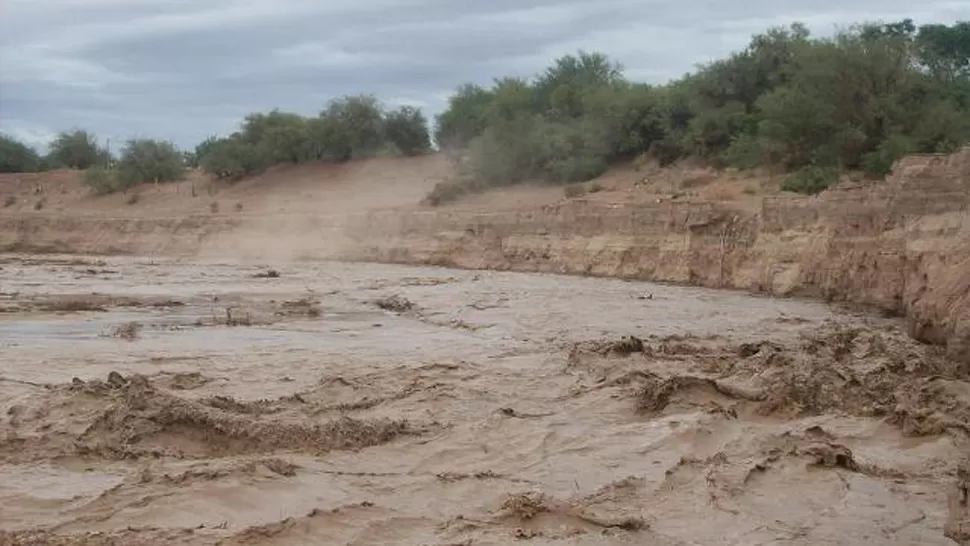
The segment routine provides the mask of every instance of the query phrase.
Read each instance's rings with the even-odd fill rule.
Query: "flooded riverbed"
[[[934,349],[909,341],[892,320],[843,313],[821,303],[752,297],[737,293],[604,279],[338,263],[265,264],[195,263],[139,259],[6,256],[0,260],[0,527],[13,543],[106,544],[502,544],[528,539],[530,544],[946,544],[947,495],[966,443],[970,387]]]

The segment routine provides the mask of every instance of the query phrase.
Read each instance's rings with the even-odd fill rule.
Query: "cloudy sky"
[[[55,132],[80,126],[115,142],[131,137],[164,138],[188,148],[208,135],[230,133],[246,113],[278,108],[313,115],[332,98],[351,93],[373,93],[388,105],[409,104],[423,107],[430,116],[441,109],[450,91],[463,82],[487,83],[502,75],[531,76],[557,57],[581,49],[604,52],[623,64],[630,78],[659,83],[688,71],[695,65],[744,46],[752,33],[797,20],[806,23],[816,34],[829,34],[835,27],[866,20],[896,20],[910,16],[918,23],[970,20],[970,0],[813,0],[745,0],[465,0],[327,0],[0,0],[0,131],[39,146]]]

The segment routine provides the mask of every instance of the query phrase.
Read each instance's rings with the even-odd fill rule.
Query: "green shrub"
[[[311,130],[308,120],[297,114],[273,110],[268,113],[256,113],[248,115],[244,121],[238,138],[252,146],[260,158],[268,165],[286,163],[299,163],[316,159],[318,151],[311,140]]]
[[[490,127],[482,134],[471,141],[468,148],[465,161],[459,168],[461,178],[478,182],[478,187],[500,186],[518,183],[534,176],[537,152],[532,136],[533,132],[533,120],[525,118],[508,121],[502,124]]]
[[[185,165],[190,167],[197,168],[202,168],[204,158],[217,146],[221,139],[215,136],[210,136],[195,146],[194,151],[190,152],[186,151]]]
[[[725,166],[732,167],[739,169],[751,169],[763,163],[762,149],[761,145],[758,141],[756,136],[749,134],[740,134],[733,137],[730,144],[726,150],[721,154],[720,159]]]
[[[560,183],[583,182],[591,179],[605,172],[608,167],[607,159],[609,152],[606,146],[606,127],[597,120],[586,118],[579,118],[568,122],[541,122],[536,125],[533,132],[533,143],[536,159],[535,176],[546,181]]]
[[[448,149],[465,148],[477,137],[481,136],[489,124],[488,120],[492,107],[494,92],[474,84],[466,84],[459,87],[449,99],[449,107],[436,117],[435,140],[440,149]]]
[[[559,183],[566,183],[587,181],[604,173],[608,168],[608,164],[605,158],[590,154],[584,154],[577,157],[560,157],[552,159],[546,166],[545,173],[547,180]]]
[[[782,184],[782,190],[806,194],[817,194],[838,182],[839,177],[839,173],[838,169],[831,167],[808,166],[800,169],[788,175],[784,180]]]
[[[879,145],[875,150],[862,157],[862,166],[868,175],[878,177],[883,177],[891,172],[896,161],[905,155],[915,151],[915,147],[910,139],[901,135],[893,135],[888,138]]]
[[[104,195],[116,192],[122,189],[116,171],[99,166],[86,169],[83,174],[83,183],[90,188],[95,195]]]
[[[127,141],[121,152],[120,157],[115,169],[118,182],[118,189],[126,189],[142,183],[149,183],[171,182],[181,180],[184,174],[183,155],[172,143],[149,139],[132,139]]]
[[[201,158],[200,165],[204,172],[225,180],[236,181],[246,176],[262,172],[269,165],[269,161],[263,156],[257,146],[244,140],[240,135],[234,136],[216,141],[208,149],[205,156]]]
[[[34,172],[40,169],[41,165],[41,160],[36,151],[11,137],[4,135],[0,135],[0,172],[9,173]]]
[[[563,187],[563,193],[566,198],[574,198],[583,196],[587,193],[587,189],[581,184],[569,184]]]
[[[46,161],[50,168],[65,168],[86,169],[96,166],[109,167],[111,163],[111,156],[107,150],[99,147],[96,136],[86,131],[80,129],[58,134],[49,146],[49,151]]]
[[[320,116],[330,120],[333,126],[330,142],[337,140],[342,153],[329,154],[339,161],[374,157],[384,142],[384,111],[375,97],[368,95],[345,96],[331,102]]]
[[[410,106],[404,106],[394,111],[388,112],[384,118],[384,134],[386,141],[382,151],[392,146],[397,149],[400,154],[412,156],[428,152],[431,147],[427,120],[421,110]]]

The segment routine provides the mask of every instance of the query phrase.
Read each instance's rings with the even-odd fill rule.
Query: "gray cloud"
[[[166,138],[188,148],[209,134],[230,132],[246,113],[276,108],[310,114],[319,111],[330,99],[349,93],[373,93],[389,104],[416,104],[432,115],[441,109],[448,94],[462,82],[486,83],[503,75],[531,76],[561,55],[582,49],[606,53],[623,64],[631,78],[657,82],[681,75],[692,67],[744,46],[751,34],[772,26],[802,21],[819,35],[857,21],[912,18],[921,23],[970,19],[970,1],[927,1],[916,6],[902,0],[821,0],[808,4],[791,0],[754,0],[740,4],[711,0],[491,0],[358,0],[349,4],[332,0],[6,0],[0,27],[0,130],[37,145],[59,130],[82,126],[114,141],[135,136]]]

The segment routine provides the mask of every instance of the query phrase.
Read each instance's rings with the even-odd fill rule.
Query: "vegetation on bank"
[[[176,181],[183,178],[186,168],[197,168],[220,179],[235,180],[260,172],[273,165],[315,161],[338,162],[362,158],[410,156],[429,152],[432,148],[427,118],[419,109],[407,106],[388,111],[374,97],[361,95],[344,97],[333,101],[316,117],[307,117],[277,110],[247,115],[238,131],[226,137],[210,137],[190,151],[180,150],[170,142],[148,139],[133,139],[126,142],[116,157],[99,146],[94,136],[80,130],[60,134],[50,145],[50,154],[42,159],[30,148],[8,137],[0,139],[0,172],[27,172],[64,167],[84,170],[84,182],[97,194],[107,194],[126,190],[138,184]]]
[[[190,163],[219,178],[234,180],[259,172],[275,164],[321,161],[334,163],[363,158],[409,156],[426,153],[431,150],[428,122],[421,110],[408,106],[388,111],[372,96],[361,95],[344,97],[333,101],[316,117],[307,117],[275,110],[268,113],[251,114],[245,118],[239,131],[225,138],[211,137],[197,146],[194,152],[188,155]]]
[[[970,22],[916,26],[910,19],[890,24],[874,23],[853,26],[830,37],[814,39],[800,23],[754,35],[746,48],[668,83],[659,86],[633,82],[605,54],[580,52],[562,57],[532,79],[499,78],[489,87],[467,84],[459,87],[435,122],[434,141],[459,160],[456,178],[438,185],[427,199],[433,205],[473,191],[530,180],[573,185],[596,177],[616,162],[648,157],[664,165],[692,156],[717,167],[751,168],[765,165],[788,172],[782,188],[811,194],[827,188],[846,170],[859,170],[878,177],[886,174],[896,159],[911,152],[948,152],[970,141]],[[334,100],[316,117],[278,111],[249,114],[230,136],[209,138],[190,151],[180,151],[171,143],[142,139],[128,141],[116,158],[99,147],[94,136],[81,130],[58,135],[45,158],[11,138],[0,138],[0,172],[32,171],[61,167],[87,169],[85,179],[98,194],[119,191],[140,183],[178,180],[188,166],[231,181],[257,173],[275,164],[423,154],[432,149],[428,121],[420,110],[408,106],[388,111],[373,96],[359,95]]]
[[[768,165],[788,172],[782,188],[813,194],[831,185],[845,170],[860,170],[877,177],[887,174],[896,159],[911,152],[948,152],[970,140],[970,22],[916,27],[909,19],[897,23],[857,25],[828,38],[812,38],[804,26],[797,24],[755,35],[746,48],[664,85],[654,86],[627,81],[620,67],[601,54],[583,52],[562,58],[531,80],[500,78],[490,87],[461,86],[437,120],[436,139],[443,147],[464,150],[457,179],[440,184],[428,198],[433,204],[480,188],[529,180],[570,183],[588,180],[602,173],[612,163],[643,154],[665,165],[686,157],[699,157],[715,167],[751,168]]]

